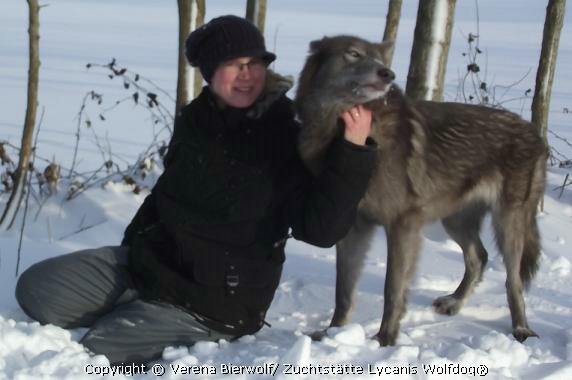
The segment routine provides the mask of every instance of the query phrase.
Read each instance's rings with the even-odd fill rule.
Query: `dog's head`
[[[372,100],[384,97],[390,88],[395,75],[384,63],[384,54],[393,42],[388,42],[380,44],[370,42],[360,38],[351,36],[336,36],[310,42],[310,54],[301,73],[296,97],[301,98],[313,93],[320,96],[324,101],[351,106],[357,104],[362,104]]]

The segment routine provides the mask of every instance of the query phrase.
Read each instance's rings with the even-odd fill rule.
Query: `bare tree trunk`
[[[383,41],[394,41],[396,40],[399,23],[401,14],[402,0],[390,0],[388,7],[388,12],[386,16],[386,21],[383,38]],[[390,67],[391,65],[394,52],[394,45],[393,45],[385,51],[385,64]]]
[[[406,89],[406,95],[416,99],[434,100],[441,101],[443,96],[443,87],[455,10],[456,0],[424,0],[419,2],[417,18]]]
[[[543,138],[547,141],[548,117],[551,92],[555,70],[559,41],[565,13],[565,0],[549,0],[546,13],[546,17],[544,26],[542,47],[536,79],[535,92],[531,108],[532,114],[532,123],[536,127]]]
[[[0,220],[0,229],[8,229],[12,226],[18,211],[22,197],[26,190],[26,176],[32,151],[33,134],[36,121],[38,90],[40,60],[39,57],[39,9],[38,0],[28,0],[29,10],[29,62],[27,96],[27,106],[18,165],[14,177],[14,186],[4,211]]]
[[[202,85],[202,77],[199,71],[191,67],[187,62],[185,54],[185,41],[190,32],[203,24],[205,11],[205,0],[177,0],[179,17],[179,44],[178,67],[177,95],[176,102],[176,113],[200,93]]]
[[[191,13],[193,0],[177,0],[178,7],[179,27],[179,38],[178,45],[179,49],[178,54],[178,70],[177,85],[176,108],[175,113],[178,114],[179,110],[187,104],[190,100],[190,95],[192,90],[189,84],[191,77],[190,73],[191,69],[188,65],[185,54],[185,41],[191,30]]]
[[[196,5],[196,9],[194,13],[194,23],[190,26],[192,26],[193,30],[203,25],[205,17],[206,11],[206,4],[205,0],[193,0]],[[194,69],[194,82],[193,87],[194,89],[193,94],[193,98],[197,97],[200,93],[202,89],[203,85],[203,79],[201,74],[198,69]]]
[[[261,32],[264,33],[265,21],[267,4],[267,0],[247,0],[246,18],[256,25]]]

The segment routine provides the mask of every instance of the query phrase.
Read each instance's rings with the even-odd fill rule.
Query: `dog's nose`
[[[393,71],[387,68],[383,68],[378,70],[378,76],[382,79],[389,82],[389,81],[393,81],[395,79],[395,75]]]

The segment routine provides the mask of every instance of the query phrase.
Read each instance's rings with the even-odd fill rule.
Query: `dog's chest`
[[[369,219],[373,220],[382,225],[387,225],[406,209],[405,208],[414,201],[407,180],[405,169],[399,161],[394,161],[392,166],[390,157],[378,160],[378,165],[370,181],[368,188],[364,197],[360,202],[359,207],[360,213]]]

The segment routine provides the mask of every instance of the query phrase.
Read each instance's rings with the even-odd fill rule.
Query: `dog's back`
[[[366,198],[380,203],[373,208],[386,212],[377,212],[377,217],[369,215],[382,224],[388,224],[401,213],[417,205],[425,208],[425,223],[445,217],[470,202],[481,201],[493,206],[501,195],[524,202],[531,194],[539,195],[543,188],[546,149],[542,140],[530,123],[513,113],[503,110],[473,105],[410,100],[405,98],[397,87],[393,87],[386,97],[369,103],[374,111],[374,122],[371,135],[379,144],[380,165]],[[507,187],[503,182],[506,176],[515,177],[520,171],[525,178],[518,186]],[[539,162],[540,167],[530,181],[531,168]],[[363,202],[364,213],[373,206]],[[386,181],[388,173],[392,173],[392,181]]]

